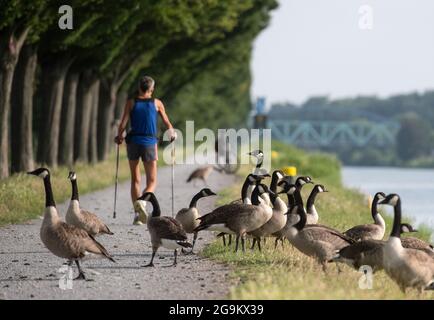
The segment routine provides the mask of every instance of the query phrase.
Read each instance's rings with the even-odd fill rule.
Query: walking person
[[[155,86],[155,82],[150,76],[145,76],[140,79],[138,93],[135,99],[130,99],[126,102],[115,142],[122,145],[123,139],[123,132],[125,131],[128,121],[130,122],[130,130],[125,137],[125,141],[127,145],[127,152],[131,174],[131,198],[135,213],[133,224],[140,225],[146,222],[146,210],[137,199],[145,192],[154,192],[157,184],[157,162],[158,158],[157,149],[157,120],[158,114],[169,131],[170,141],[176,140],[176,133],[166,113],[163,103],[158,99],[152,97]],[[141,181],[140,158],[143,162],[146,178],[146,187],[141,193]]]

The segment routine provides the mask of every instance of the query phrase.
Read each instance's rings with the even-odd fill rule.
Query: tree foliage
[[[31,45],[37,59],[37,71],[20,75],[19,79],[28,79],[36,88],[35,92],[33,108],[27,102],[27,107],[33,114],[33,128],[22,127],[32,131],[39,161],[54,166],[69,159],[66,164],[72,165],[71,159],[95,159],[95,143],[98,147],[98,160],[107,157],[109,137],[118,106],[123,103],[118,101],[125,91],[134,93],[139,75],[148,74],[154,77],[157,83],[157,94],[166,104],[170,116],[182,130],[184,120],[195,120],[198,126],[216,127],[241,125],[250,107],[249,89],[250,85],[250,58],[253,40],[268,23],[270,11],[277,6],[276,0],[247,0],[243,1],[221,0],[159,0],[119,1],[99,0],[36,0],[32,1],[0,0],[0,56],[5,61],[11,57],[8,39],[22,39],[27,47]],[[7,98],[1,99],[0,110],[13,110],[13,121],[24,122],[18,110],[24,109],[13,105],[18,99],[9,99],[12,93],[25,97],[26,93],[18,93],[25,87],[15,83],[12,91],[12,76],[19,52],[10,69],[2,68],[0,74],[2,93]],[[59,7],[66,4],[73,8],[73,30],[61,30],[58,25]],[[2,151],[6,156],[1,157],[0,166],[1,177],[8,173],[10,151],[5,147],[8,137],[2,140]],[[1,130],[6,133],[13,124],[3,116]],[[28,132],[19,132],[20,136],[28,136]],[[74,145],[64,142],[74,139]],[[18,160],[20,155],[15,154],[11,157]],[[81,125],[88,120],[92,125]],[[74,118],[69,117],[68,107]],[[97,143],[93,139],[97,131]],[[25,164],[34,161],[20,161]]]

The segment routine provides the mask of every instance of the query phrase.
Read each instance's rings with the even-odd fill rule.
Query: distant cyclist
[[[171,142],[177,138],[176,133],[166,113],[164,105],[160,100],[152,97],[155,86],[155,82],[150,76],[145,76],[140,79],[138,93],[135,99],[130,99],[126,102],[122,118],[118,129],[118,133],[115,142],[120,144],[124,141],[123,134],[129,120],[131,129],[126,136],[127,152],[131,174],[131,198],[133,203],[135,214],[133,223],[139,225],[146,222],[146,209],[142,206],[140,201],[136,201],[141,195],[141,175],[139,161],[141,159],[144,166],[146,177],[146,187],[143,192],[154,192],[157,182],[157,162],[158,158],[157,149],[157,118],[158,114],[169,131]]]

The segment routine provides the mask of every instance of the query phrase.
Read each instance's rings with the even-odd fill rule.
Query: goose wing
[[[331,230],[324,228],[313,227],[304,228],[301,232],[304,238],[309,241],[319,241],[326,242],[331,244],[338,249],[349,245],[355,242],[337,231]]]
[[[306,224],[304,229],[308,229],[321,230],[327,231],[327,234],[340,238],[350,244],[357,242],[352,238],[331,227],[319,224],[308,224],[307,226]]]
[[[92,233],[96,234],[100,233],[113,234],[104,222],[95,214],[86,210],[81,209],[80,211],[83,221],[87,227],[91,230],[92,230]]]
[[[410,266],[416,270],[420,270],[428,275],[426,276],[429,277],[434,280],[434,257],[423,250],[415,249],[410,248],[405,250],[406,254],[408,258],[406,261]]]
[[[180,222],[173,218],[165,216],[156,217],[151,219],[148,223],[150,228],[154,229],[158,236],[163,239],[178,240],[186,240],[187,236]]]
[[[211,212],[202,216],[198,218],[201,222],[201,224],[214,224],[225,223],[227,220],[235,215],[239,216],[240,215],[247,215],[257,208],[256,206],[243,204],[228,204],[217,208]]]
[[[364,237],[371,235],[378,231],[379,226],[378,226],[374,224],[366,224],[362,225],[355,226],[342,233],[344,234],[351,238],[356,239],[354,240],[359,240]]]
[[[343,248],[339,251],[339,256],[349,259],[356,259],[360,254],[365,253],[369,251],[381,249],[384,246],[385,242],[380,240],[363,240],[365,241],[360,241]]]
[[[68,251],[77,258],[81,258],[85,256],[86,252],[105,256],[107,258],[112,261],[114,261],[112,257],[102,245],[94,239],[94,237],[89,234],[84,230],[68,224],[61,222],[53,231],[55,235],[58,240],[59,245],[62,245],[64,250]]]
[[[434,258],[434,251],[431,245],[428,243],[420,239],[413,237],[402,237],[401,240],[402,246],[405,248],[421,250],[425,252],[429,255]]]

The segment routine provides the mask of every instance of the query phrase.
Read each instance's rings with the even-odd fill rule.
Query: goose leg
[[[235,252],[239,251],[238,250],[239,240],[240,236],[238,234],[236,238]]]
[[[244,233],[241,237],[242,250],[244,254],[245,252],[245,235]]]
[[[222,235],[223,245],[224,246],[226,246],[226,238],[224,234]]]
[[[254,250],[255,245],[257,240],[256,239],[255,237],[252,242],[251,250]]]
[[[228,246],[230,246],[232,242],[232,236],[233,235],[229,234]]]
[[[172,266],[176,266],[177,264],[177,249],[175,249],[174,252],[174,261],[172,265]]]
[[[197,231],[196,233],[195,231],[193,238],[193,242],[192,246],[191,253],[195,253],[194,252],[193,250],[198,236],[198,235]]]
[[[261,252],[261,238],[258,238],[257,241],[259,252]]]
[[[151,260],[147,265],[144,265],[144,267],[154,267],[153,261],[157,250],[153,248],[153,250]]]
[[[75,262],[77,266],[79,273],[79,275],[73,280],[86,280],[85,274],[84,274],[83,270],[82,270],[78,260],[75,260]]]

